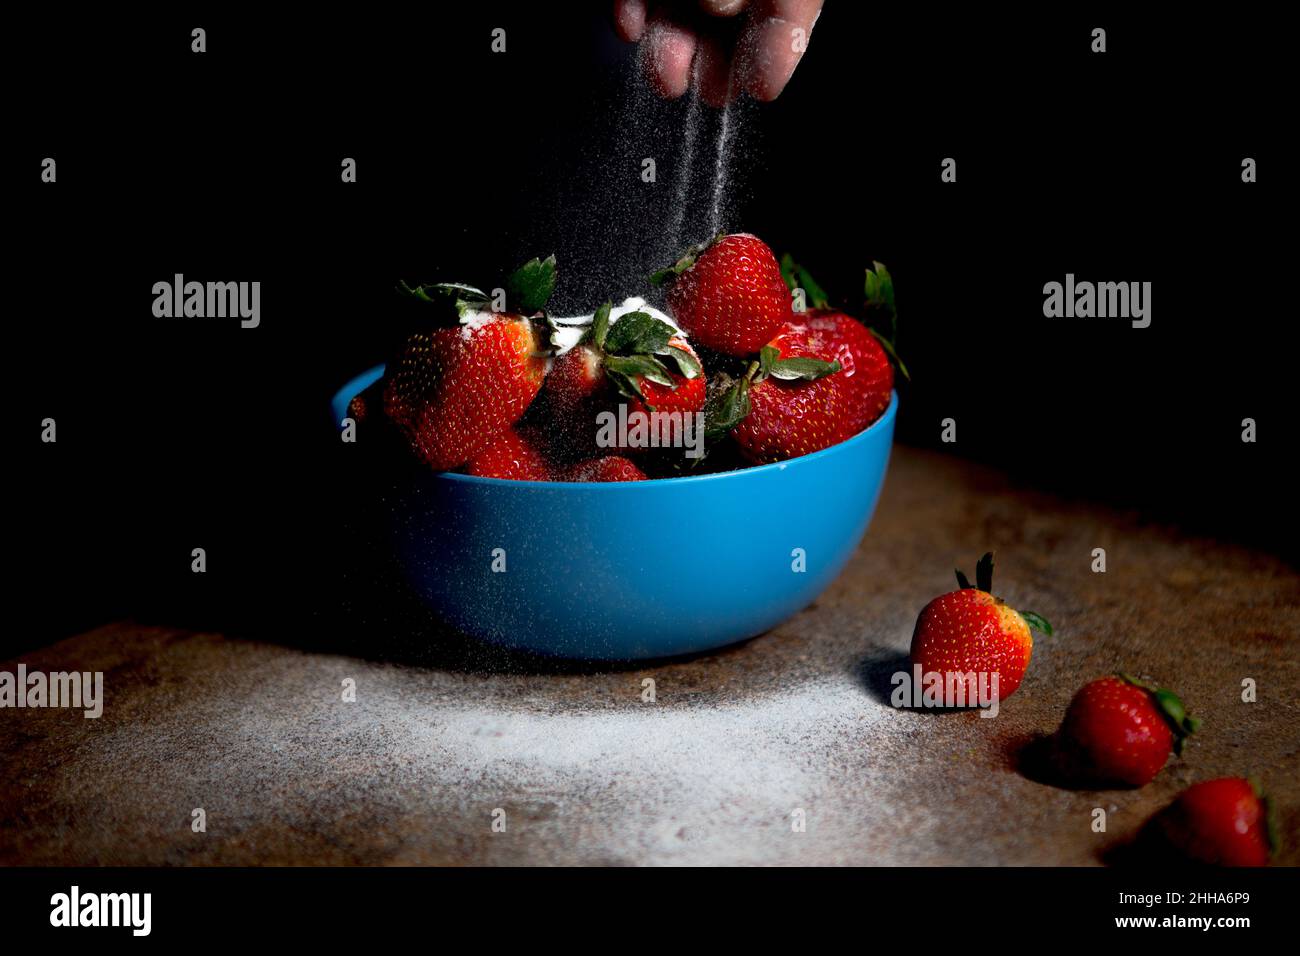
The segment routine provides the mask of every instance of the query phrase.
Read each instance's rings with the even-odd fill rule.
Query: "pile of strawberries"
[[[516,480],[625,481],[774,462],[817,451],[852,437],[880,417],[888,407],[893,386],[892,341],[828,305],[818,286],[792,261],[780,262],[756,236],[734,233],[694,249],[650,280],[664,290],[671,322],[651,308],[615,311],[606,302],[582,330],[557,323],[545,310],[556,282],[555,259],[533,260],[509,277],[497,301],[475,287],[452,283],[400,287],[407,313],[383,379],[355,398],[348,413],[357,423],[378,421],[397,432],[416,459],[429,469]],[[622,404],[627,413],[703,414],[707,455],[653,454],[631,443],[598,445],[597,416]],[[893,310],[893,285],[883,265],[867,272],[867,308]],[[565,331],[582,333],[576,344],[562,341]]]
[[[1152,781],[1173,754],[1181,755],[1187,738],[1200,728],[1200,720],[1190,716],[1180,698],[1171,691],[1122,673],[1089,682],[1075,694],[1056,733],[1046,742],[1047,772],[1057,784],[1084,788],[1141,787]],[[1019,687],[1030,662],[1033,643],[1031,628],[1051,635],[1051,624],[1035,613],[1016,610],[992,594],[993,554],[988,553],[978,562],[974,587],[960,570],[956,574],[960,589],[937,597],[923,609],[914,628],[910,660],[924,674],[944,675],[943,705],[949,707],[967,702],[954,693],[962,674],[999,674],[999,699],[1008,697]],[[1192,785],[1150,822],[1139,842],[1158,853],[1170,851],[1192,861],[1213,865],[1266,866],[1276,844],[1267,801],[1256,782],[1233,776]]]

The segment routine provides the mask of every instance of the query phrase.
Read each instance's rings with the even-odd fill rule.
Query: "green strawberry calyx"
[[[892,278],[884,264],[873,260],[872,267],[865,270],[864,291],[866,308],[869,316],[873,312],[884,311],[887,315],[889,330],[888,336],[878,330],[873,323],[868,322],[868,329],[881,345],[895,365],[904,379],[910,381],[910,375],[896,348],[898,332],[898,322]]]
[[[749,393],[752,386],[768,378],[786,381],[812,381],[840,371],[842,367],[838,361],[827,361],[803,356],[781,357],[778,347],[767,345],[760,350],[759,358],[751,362],[743,376],[721,392],[713,401],[705,402],[705,439],[714,439],[727,433],[747,417],[752,407]]]
[[[863,323],[880,344],[902,377],[910,382],[910,373],[898,353],[895,345],[898,332],[898,324],[892,278],[883,263],[873,260],[872,267],[867,268],[864,288],[866,312],[868,316],[882,311],[886,313],[889,326],[889,334],[881,333],[870,320]],[[784,253],[779,262],[781,274],[791,293],[802,290],[805,296],[805,305],[810,308],[821,309],[830,307],[829,297],[823,288],[804,267],[797,263],[789,253]]]
[[[396,290],[401,294],[434,307],[444,324],[457,324],[468,314],[483,311],[490,303],[489,296],[478,288],[465,284],[448,282],[411,285],[400,279]]]
[[[544,259],[534,258],[517,269],[506,279],[505,286],[507,308],[526,316],[535,315],[544,309],[554,290],[556,283],[556,258],[553,254]]]
[[[1181,756],[1187,738],[1198,730],[1203,722],[1199,719],[1190,715],[1181,699],[1172,691],[1133,677],[1125,672],[1118,672],[1116,676],[1126,683],[1146,691],[1175,736],[1174,752]]]
[[[976,584],[973,588],[965,573],[958,569],[954,570],[960,589],[975,589],[992,595],[992,580],[994,564],[994,552],[987,552],[978,560],[976,568]],[[1016,611],[1024,620],[1028,626],[1048,636],[1053,636],[1053,628],[1049,621],[1035,612],[1016,609]],[[1001,598],[994,598],[1001,603]]]
[[[499,294],[495,297],[472,285],[454,282],[422,283],[412,285],[400,279],[396,290],[402,295],[434,307],[435,321],[440,325],[452,325],[466,321],[475,314],[498,311],[495,306],[500,303]],[[556,258],[553,254],[544,260],[534,258],[510,274],[504,282],[504,312],[527,317],[541,316],[549,325],[549,317],[543,312],[556,284]]]
[[[672,362],[683,379],[692,379],[703,374],[702,365],[688,350],[669,341],[681,334],[673,326],[641,310],[623,314],[615,324],[610,322],[611,302],[607,301],[596,310],[592,323],[579,341],[593,348],[600,354],[606,375],[617,392],[627,398],[642,401],[652,413],[655,409],[646,399],[641,387],[642,381],[650,381],[675,390],[681,384],[672,374],[667,362]]]
[[[556,280],[555,255],[543,259],[534,258],[513,272],[506,280],[503,287],[490,295],[476,286],[455,282],[422,283],[414,284],[399,279],[396,291],[406,299],[431,308],[420,313],[418,323],[425,332],[430,324],[435,328],[450,328],[459,325],[476,325],[484,315],[499,312],[506,316],[519,316],[546,326],[547,334],[538,336],[538,340],[547,343],[546,347],[533,353],[534,357],[549,357],[555,353],[553,335],[558,328],[544,308],[554,289]]]
[[[806,305],[812,308],[820,309],[829,307],[829,299],[823,288],[816,282],[808,271],[794,260],[789,252],[783,254],[779,262],[781,275],[792,294],[801,289],[805,294]]]
[[[704,242],[690,246],[673,264],[652,273],[648,278],[651,285],[658,288],[674,280],[683,273],[692,268],[703,253],[724,236],[720,234]]]

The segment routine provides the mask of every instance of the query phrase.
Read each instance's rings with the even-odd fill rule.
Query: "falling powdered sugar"
[[[586,312],[618,290],[642,290],[650,274],[675,261],[687,247],[738,227],[739,209],[747,179],[745,166],[756,158],[750,137],[755,104],[742,95],[721,109],[705,104],[698,91],[698,69],[690,89],[677,100],[662,100],[644,79],[644,43],[629,55],[622,88],[598,102],[587,124],[591,139],[584,139],[567,175],[552,180],[551,212],[520,223],[518,258],[527,258],[541,249],[554,250],[563,276],[551,307],[568,312]]]

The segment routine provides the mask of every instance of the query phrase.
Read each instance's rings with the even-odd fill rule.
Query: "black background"
[[[688,914],[679,906],[656,904],[632,912],[626,901],[665,895],[665,878],[649,869],[549,869],[543,874],[520,869],[362,867],[232,868],[0,868],[0,912],[9,939],[35,942],[85,940],[99,947],[140,945],[128,928],[53,928],[48,924],[54,893],[146,892],[151,893],[151,939],[163,944],[202,936],[205,942],[246,944],[250,938],[307,945],[369,944],[398,927],[445,935],[447,925],[490,926],[493,940],[526,949],[541,931],[558,933],[575,926],[575,914],[557,915],[557,897],[580,914],[580,931],[591,937],[630,935],[630,926],[640,916],[647,932],[661,937],[684,929],[706,947],[759,946],[797,925],[800,939],[811,946],[831,946],[853,932],[865,941],[925,945],[957,935],[1013,939],[1111,940],[1128,935],[1134,940],[1169,939],[1180,945],[1208,933],[1203,928],[1159,929],[1116,925],[1116,918],[1246,918],[1249,927],[1211,927],[1207,937],[1222,945],[1283,932],[1294,895],[1294,868],[1185,871],[1176,876],[1158,869],[1060,868],[1047,880],[1037,868],[766,868],[731,868],[725,880],[713,881],[701,913]],[[1172,892],[1183,896],[1180,904],[1119,903],[1121,894],[1167,897]],[[669,878],[676,893],[696,875],[674,870]],[[1211,902],[1189,903],[1193,893]]]
[[[147,19],[50,16],[12,25],[7,217],[11,242],[6,350],[16,410],[3,418],[10,458],[8,589],[24,620],[2,639],[15,651],[122,616],[246,632],[306,625],[329,590],[339,525],[354,504],[337,478],[339,447],[325,410],[334,389],[375,361],[396,278],[468,280],[488,284],[527,256],[558,253],[562,310],[578,311],[638,290],[610,280],[608,263],[658,265],[685,104],[655,105],[635,77],[634,50],[616,40],[600,5],[570,3],[308,16],[279,21],[202,11]],[[741,198],[727,221],[797,255],[831,291],[851,300],[871,258],[888,263],[899,291],[900,348],[914,373],[898,414],[899,440],[989,462],[1039,487],[1132,510],[1146,520],[1292,555],[1294,305],[1282,293],[1293,267],[1283,193],[1282,29],[1261,12],[1230,22],[1184,14],[1149,23],[1095,7],[1075,15],[974,10],[909,18],[865,4],[829,0],[801,68],[776,104],[746,108],[737,147]],[[151,285],[178,272],[197,280],[261,280],[263,324],[153,318]],[[1153,324],[1044,319],[1041,286],[1070,272],[1084,280],[1153,282]],[[940,419],[958,420],[958,444],[939,445]],[[639,180],[643,155],[660,162],[657,187]],[[357,184],[339,182],[341,157],[358,159]],[[1108,53],[1089,53],[1092,27],[1108,29]],[[208,53],[190,53],[191,27],[208,29]],[[58,444],[39,443],[39,421],[57,419]],[[1258,160],[1260,183],[1241,183],[1242,157]],[[58,183],[39,182],[42,157],[57,158]],[[207,548],[208,574],[189,572],[194,546]],[[958,183],[940,183],[939,162],[957,158]],[[1240,442],[1242,418],[1258,420],[1259,443]],[[494,26],[507,28],[507,54],[489,51]],[[653,119],[624,123],[629,103]]]

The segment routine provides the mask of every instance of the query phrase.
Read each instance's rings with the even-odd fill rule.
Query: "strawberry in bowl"
[[[897,405],[873,339],[854,319],[828,311],[797,317],[782,283],[779,321],[723,343],[734,350],[756,348],[753,355],[725,355],[694,337],[687,321],[637,298],[572,319],[555,318],[545,308],[555,281],[554,259],[535,260],[506,281],[504,304],[458,282],[399,287],[410,316],[388,363],[350,382],[334,399],[335,416],[361,456],[376,450],[366,475],[411,588],[443,621],[478,639],[547,656],[613,660],[655,658],[705,651],[764,633],[811,603],[835,579],[866,531],[884,481]],[[778,416],[803,414],[782,396],[786,382],[820,388],[811,401],[837,411],[816,421],[813,443],[769,444],[737,461],[749,466],[717,471],[728,450],[746,451],[747,434],[796,434]],[[699,459],[685,443],[645,447],[630,430],[611,439],[601,430],[617,408],[617,422],[654,414],[711,443]],[[691,315],[710,342],[715,312]],[[774,302],[767,265],[763,260],[766,303]],[[733,377],[720,367],[728,360],[744,367]]]

